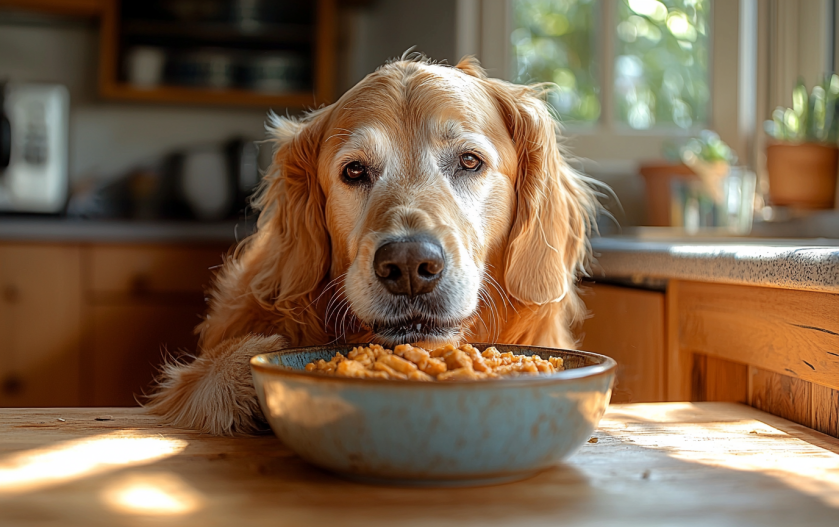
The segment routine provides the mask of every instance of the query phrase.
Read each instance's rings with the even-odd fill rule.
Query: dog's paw
[[[216,435],[229,435],[235,433],[253,433],[266,429],[251,377],[249,359],[255,355],[280,349],[288,344],[282,336],[249,336],[227,340],[212,349],[206,350],[189,363],[170,362],[164,365],[154,393],[150,395],[145,407],[151,413],[163,416],[167,422],[178,427],[189,428]]]

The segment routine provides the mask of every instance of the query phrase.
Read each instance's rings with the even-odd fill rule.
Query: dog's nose
[[[405,295],[412,297],[431,292],[436,286],[445,267],[444,254],[442,248],[438,243],[425,239],[412,240],[387,243],[378,248],[374,257],[374,267],[377,278],[390,292],[396,295]]]

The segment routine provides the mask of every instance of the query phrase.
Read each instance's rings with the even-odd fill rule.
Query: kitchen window
[[[754,115],[741,115],[738,94],[751,72],[740,71],[754,61],[740,60],[741,54],[750,50],[740,39],[753,36],[741,27],[754,22],[754,17],[740,16],[743,11],[754,7],[754,1],[718,2],[711,0],[459,0],[458,41],[460,51],[476,54],[491,75],[520,83],[551,82],[558,86],[548,99],[571,138],[574,153],[581,157],[596,160],[599,167],[613,165],[621,171],[631,160],[660,158],[665,142],[679,136],[690,136],[705,128],[713,128],[736,149],[744,131],[739,120],[754,121]]]
[[[690,130],[706,122],[709,97],[708,53],[710,0],[620,0],[609,6],[595,0],[513,0],[512,5],[511,57],[512,81],[517,82],[552,82],[557,86],[548,99],[560,118],[567,125],[586,125],[600,122],[607,126],[644,130],[667,128]],[[598,16],[606,16],[611,29],[612,47],[601,46],[604,39],[598,38],[597,23]],[[613,6],[611,17],[606,11]],[[611,69],[604,73],[603,66]]]

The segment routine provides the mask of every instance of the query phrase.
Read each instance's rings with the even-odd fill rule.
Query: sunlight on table
[[[151,436],[138,436],[137,432],[131,430],[100,435],[79,440],[59,443],[49,447],[27,451],[0,458],[0,495],[24,492],[39,489],[50,485],[59,484],[115,469],[147,463],[174,455],[182,451],[187,445],[186,441],[165,437],[158,434]]]
[[[203,500],[200,494],[177,475],[166,472],[158,473],[132,474],[112,484],[102,492],[101,497],[105,504],[114,511],[126,514],[147,515],[182,515],[194,512],[203,506]]]
[[[792,436],[760,421],[748,419],[735,421],[702,423],[674,422],[660,425],[667,433],[656,433],[656,427],[649,422],[621,424],[622,433],[630,433],[636,445],[661,451],[674,459],[732,470],[755,472],[774,478],[795,489],[818,499],[828,506],[839,507],[839,455]],[[611,422],[605,417],[600,426],[607,433]]]

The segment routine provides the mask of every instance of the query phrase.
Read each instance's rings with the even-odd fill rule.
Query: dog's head
[[[259,242],[275,246],[274,257],[261,278],[269,283],[274,304],[296,300],[322,305],[326,320],[353,318],[384,344],[407,342],[436,343],[459,340],[492,301],[493,290],[519,304],[539,305],[559,301],[573,289],[577,271],[587,252],[587,230],[594,201],[588,185],[566,164],[557,145],[556,125],[538,89],[487,78],[475,61],[466,59],[454,67],[404,59],[382,67],[346,93],[336,104],[313,112],[301,120],[278,118],[272,123],[278,144],[273,169],[256,204],[263,209],[259,229],[267,232]]]

